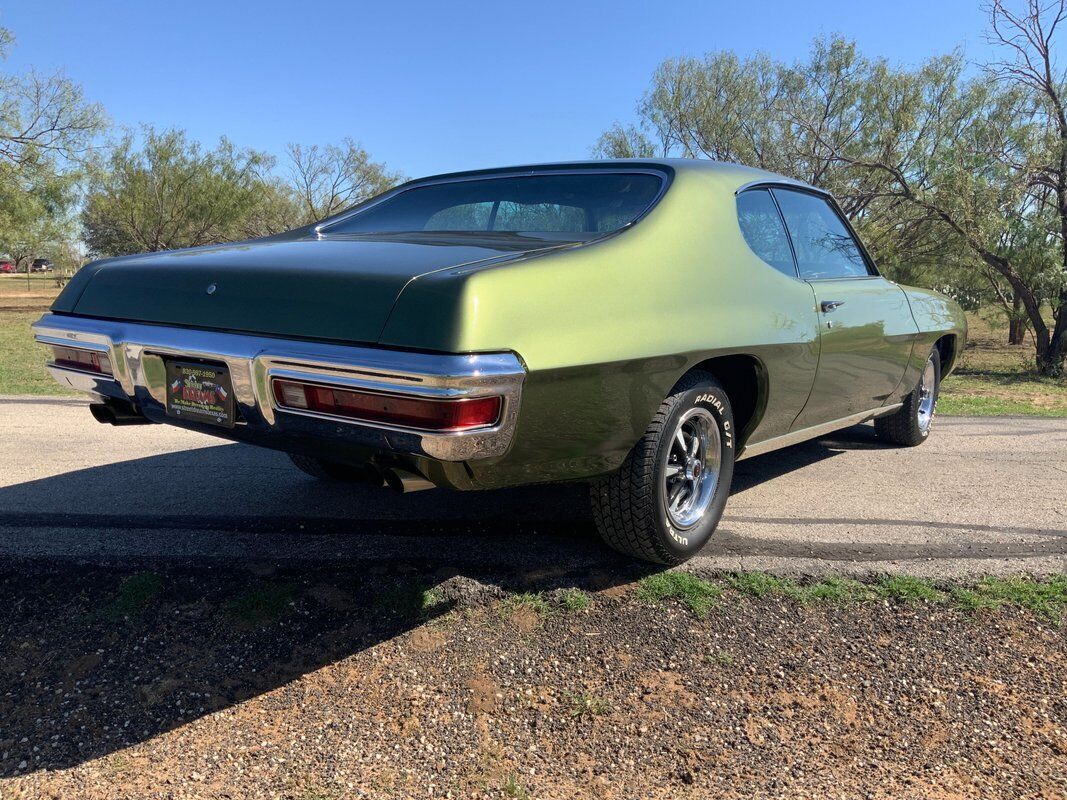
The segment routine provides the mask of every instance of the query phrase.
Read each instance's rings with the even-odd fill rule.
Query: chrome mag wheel
[[[932,358],[926,364],[919,386],[919,395],[916,414],[918,425],[921,431],[927,431],[932,423],[936,398],[937,381],[936,366]]]
[[[693,527],[701,520],[713,500],[718,485],[722,459],[721,437],[717,422],[708,410],[699,407],[688,410],[679,420],[672,437],[663,478],[663,497],[668,518],[672,525],[683,530]]]

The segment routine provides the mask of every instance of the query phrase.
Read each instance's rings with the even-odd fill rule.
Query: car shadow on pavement
[[[857,425],[820,438],[738,462],[735,467],[732,494],[737,494],[789,473],[836,457],[849,450],[883,449],[890,447],[876,438],[873,425]]]
[[[292,468],[284,456],[238,445],[220,445],[89,468],[0,489],[0,777],[63,768],[108,755],[273,690],[421,626],[438,624],[470,597],[574,590],[611,593],[659,568],[629,561],[600,545],[584,504],[584,486],[550,486],[471,494],[431,492],[399,496],[380,490],[314,482]],[[738,465],[741,490],[831,456],[841,448],[868,443],[867,433],[853,429],[828,444],[812,443]]]
[[[428,491],[399,495],[387,489],[314,480],[295,469],[284,454],[228,443],[105,464],[0,488],[0,557],[82,559],[94,563],[127,563],[185,559],[194,564],[254,559],[331,563],[341,561],[380,561],[392,558],[421,558],[432,562],[469,563],[506,571],[564,560],[575,566],[596,567],[613,558],[599,543],[588,507],[585,484],[535,486],[483,492]],[[870,426],[857,426],[834,436],[740,462],[735,469],[735,494],[841,454],[847,448],[876,446]]]

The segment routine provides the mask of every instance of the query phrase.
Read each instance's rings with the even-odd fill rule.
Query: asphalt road
[[[82,402],[76,400],[0,398],[0,565],[27,559],[95,563],[292,563],[413,564],[427,567],[507,570],[608,568],[621,562],[598,543],[588,518],[581,486],[540,487],[482,493],[430,491],[401,496],[387,490],[321,483],[295,470],[284,455],[162,426],[110,427],[93,422]],[[717,536],[690,565],[695,569],[766,569],[785,574],[864,573],[901,570],[932,577],[1067,572],[1067,419],[939,418],[930,441],[916,449],[882,447],[869,424],[738,464],[734,492]]]

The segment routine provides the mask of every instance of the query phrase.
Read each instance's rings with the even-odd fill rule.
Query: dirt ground
[[[0,798],[477,798],[1062,798],[1067,796],[1067,632],[1023,609],[967,613],[934,604],[885,601],[809,605],[727,592],[703,619],[673,599],[654,604],[638,596],[630,574],[453,575],[398,562],[366,569],[191,568],[154,572],[26,565],[0,573]]]

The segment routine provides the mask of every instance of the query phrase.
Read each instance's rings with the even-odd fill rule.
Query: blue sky
[[[280,154],[286,142],[327,143],[352,135],[378,159],[410,176],[477,167],[586,157],[600,132],[616,119],[628,122],[655,66],[667,57],[729,49],[745,54],[760,50],[787,60],[804,55],[813,36],[840,32],[857,40],[865,52],[908,64],[962,45],[971,59],[988,53],[979,0],[692,2],[457,2],[317,3],[174,0],[168,2],[117,0],[25,0],[0,4],[0,24],[12,29],[18,42],[7,67],[63,68],[121,125],[181,126],[210,144],[224,134],[239,144]]]

